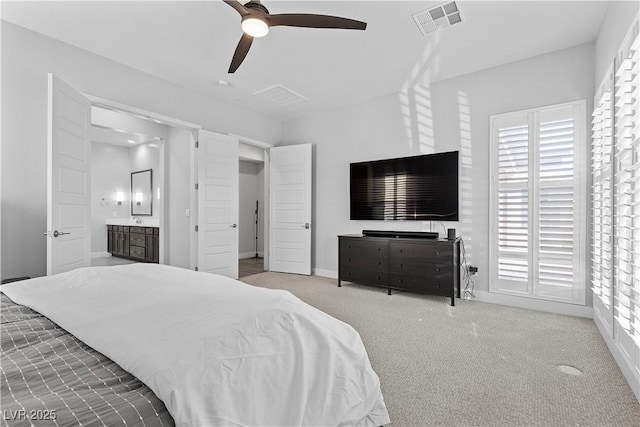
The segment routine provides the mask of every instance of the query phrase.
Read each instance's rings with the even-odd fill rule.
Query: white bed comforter
[[[53,276],[2,285],[1,290],[14,301],[38,311],[143,381],[165,404],[179,426],[241,425],[246,426],[302,426],[313,425],[336,426],[380,426],[390,422],[380,389],[379,379],[372,369],[360,336],[352,327],[306,304],[288,292],[255,287],[224,277],[161,265],[133,264],[124,266],[85,268]]]

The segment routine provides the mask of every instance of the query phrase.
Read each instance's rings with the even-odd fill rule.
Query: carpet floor
[[[258,286],[288,290],[304,301],[351,325],[360,333],[374,369],[380,378],[382,391],[394,426],[640,426],[640,406],[592,320],[465,300],[456,300],[456,307],[450,307],[446,298],[399,292],[389,297],[383,289],[352,284],[338,288],[336,279],[266,272],[242,278],[244,282]]]

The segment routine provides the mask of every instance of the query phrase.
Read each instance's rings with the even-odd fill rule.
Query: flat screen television
[[[355,163],[350,163],[350,220],[421,221],[459,221],[458,186],[458,151]]]

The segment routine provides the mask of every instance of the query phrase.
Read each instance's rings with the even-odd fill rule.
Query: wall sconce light
[[[136,195],[136,203],[138,206],[141,205],[141,204],[143,200],[143,193],[141,192],[137,192]]]
[[[118,206],[122,205],[122,203],[124,200],[124,193],[120,191],[119,191],[117,192],[116,193],[116,201]]]

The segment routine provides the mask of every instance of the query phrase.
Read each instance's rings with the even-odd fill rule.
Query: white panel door
[[[238,278],[238,230],[239,176],[238,139],[217,133],[200,130],[197,154],[198,186],[198,215],[197,248],[198,258],[197,267],[199,271],[215,273],[234,278]]]
[[[91,231],[89,196],[90,188],[90,144],[91,106],[89,100],[80,93],[51,74],[48,74],[48,189],[47,198],[47,274],[50,275],[90,265]]]
[[[269,248],[270,254],[270,270],[275,271],[311,275],[311,243],[312,179],[312,144],[303,144],[291,146],[271,147],[270,152],[270,240]]]

